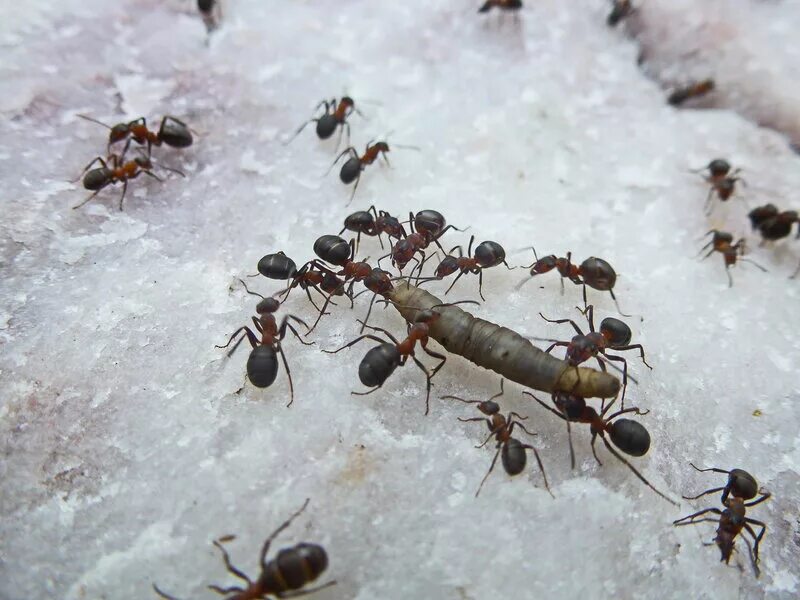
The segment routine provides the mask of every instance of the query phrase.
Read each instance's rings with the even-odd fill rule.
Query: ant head
[[[632,335],[630,327],[620,320],[612,317],[606,317],[600,324],[600,332],[607,341],[610,348],[629,345]]]
[[[588,286],[601,291],[611,290],[614,287],[617,275],[614,269],[608,262],[603,259],[595,257],[590,257],[582,262],[579,269],[584,281]]]
[[[110,129],[109,138],[109,143],[112,144],[119,141],[124,140],[130,133],[130,128],[129,124],[125,123],[120,123],[115,125]]]
[[[555,392],[553,395],[553,400],[558,409],[570,420],[574,420],[579,418],[586,407],[585,398],[565,392]]]
[[[434,322],[440,318],[440,313],[432,309],[427,309],[418,311],[415,317],[414,322],[419,323],[429,324]]]
[[[484,414],[488,416],[499,414],[500,410],[499,405],[495,402],[490,400],[488,401],[483,401],[478,403],[477,408]]]
[[[738,469],[732,469],[729,473],[727,487],[733,496],[746,500],[754,498],[758,493],[758,484],[754,477],[744,470]]]
[[[347,96],[343,96],[340,101],[340,104],[347,107],[354,107],[355,103],[353,99],[351,97]]]
[[[445,228],[446,224],[445,218],[442,214],[434,210],[429,209],[418,212],[414,218],[414,227],[417,232],[429,235],[430,237],[434,237],[440,233]]]
[[[727,232],[722,231],[718,230],[713,230],[708,233],[713,233],[713,237],[712,240],[715,246],[731,244],[733,241],[733,235]]]
[[[387,293],[393,289],[393,285],[391,281],[390,274],[386,271],[379,268],[373,268],[369,276],[364,281],[365,287],[376,294],[383,295]]]
[[[637,422],[629,419],[621,418],[609,424],[608,430],[612,443],[622,451],[631,456],[642,456],[648,452],[650,444],[650,437],[649,433],[644,426]]]
[[[720,177],[726,175],[730,171],[731,167],[730,163],[724,159],[713,159],[708,165],[708,169],[710,173],[713,177]]]
[[[333,265],[342,266],[350,259],[352,252],[350,244],[340,237],[335,235],[323,235],[316,240],[313,246],[313,251],[320,259]]]
[[[483,241],[475,249],[474,256],[478,263],[483,268],[488,268],[496,266],[505,261],[505,251],[501,245],[493,241]]]
[[[437,267],[435,271],[435,277],[444,277],[456,272],[458,269],[458,259],[454,256],[448,255],[443,259]]]
[[[382,142],[377,142],[373,144],[373,148],[374,148],[381,152],[389,152],[390,150],[389,146],[387,142],[381,141]]]
[[[276,298],[272,297],[266,297],[260,301],[256,307],[256,312],[260,315],[264,314],[268,314],[276,312],[280,307],[280,302]]]

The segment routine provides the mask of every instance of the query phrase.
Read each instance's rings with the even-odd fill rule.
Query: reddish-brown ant
[[[691,83],[684,87],[677,88],[671,92],[667,100],[670,105],[678,106],[688,100],[701,97],[713,91],[715,87],[715,83],[713,79],[709,78],[698,82]]]
[[[360,240],[362,234],[373,237],[378,237],[382,249],[383,247],[382,234],[386,234],[390,238],[400,239],[406,236],[405,229],[397,218],[390,215],[384,211],[377,212],[375,207],[371,206],[367,211],[357,211],[346,217],[343,228],[339,233],[340,236],[345,230],[357,233],[356,244],[357,251]]]
[[[502,264],[511,269],[505,260],[505,251],[498,243],[491,241],[482,241],[475,249],[475,255],[472,257],[472,246],[475,236],[471,236],[466,257],[463,256],[463,252],[460,246],[454,247],[436,268],[435,273],[436,278],[443,278],[456,272],[460,272],[446,291],[445,295],[450,291],[458,280],[466,273],[479,274],[479,295],[485,301],[482,292],[482,273],[484,269],[493,267]],[[459,257],[451,256],[454,249],[459,249]]]
[[[348,96],[344,96],[338,101],[334,98],[329,101],[325,100],[321,101],[316,107],[315,112],[324,106],[325,108],[325,113],[319,117],[315,117],[302,124],[297,130],[283,145],[287,145],[296,138],[309,123],[316,122],[316,133],[319,139],[324,140],[331,137],[337,128],[341,127],[337,149],[341,140],[342,130],[347,129],[347,144],[350,145],[350,126],[347,120],[351,114],[355,112],[363,117],[363,115],[355,106],[354,100]]]
[[[340,171],[340,179],[346,186],[356,181],[348,205],[353,199],[360,181],[361,173],[367,165],[371,165],[381,156],[388,166],[391,166],[386,155],[390,150],[388,144],[383,141],[378,142],[368,142],[363,155],[359,156],[357,150],[351,146],[347,148],[336,158],[328,172],[346,155],[351,156],[343,165]]]
[[[736,176],[742,170],[738,168],[732,170],[729,161],[722,159],[714,159],[707,166],[700,169],[693,170],[693,172],[708,170],[708,175],[703,175],[704,180],[710,185],[708,194],[706,198],[705,207],[706,214],[709,214],[713,208],[712,200],[715,193],[722,202],[726,201],[734,194],[736,183],[739,182],[746,186],[746,182],[743,178]]]
[[[800,223],[800,219],[797,211],[780,211],[775,205],[769,204],[753,209],[748,215],[753,229],[757,229],[762,237],[762,242],[775,241],[779,240],[790,235],[791,229],[795,223]],[[800,236],[800,226],[798,229],[798,236]]]
[[[110,156],[111,168],[103,158],[98,156],[86,166],[81,174],[84,188],[88,190],[94,190],[94,193],[72,209],[77,209],[89,202],[101,191],[108,186],[123,181],[123,187],[118,210],[123,210],[123,204],[129,181],[136,178],[143,173],[159,181],[164,181],[152,172],[154,166],[150,158],[142,155],[137,157],[130,161],[123,162],[123,157],[115,155]],[[185,177],[185,174],[178,170],[160,165],[162,169],[173,172]],[[90,169],[97,161],[101,164],[101,168]]]
[[[419,212],[415,215],[409,214],[409,223],[413,225],[414,231],[406,237],[397,241],[392,247],[390,253],[380,258],[378,264],[383,258],[391,257],[392,263],[401,271],[412,260],[418,263],[421,272],[425,259],[424,250],[433,242],[445,253],[438,239],[449,229],[461,230],[452,225],[447,225],[445,218],[442,214],[434,210],[428,209]],[[419,252],[424,260],[420,261],[413,256]]]
[[[611,317],[604,318],[600,325],[599,331],[596,331],[593,319],[593,306],[589,305],[585,313],[591,330],[588,334],[584,334],[580,327],[571,319],[563,319],[553,320],[546,318],[540,311],[539,315],[547,322],[559,324],[567,323],[571,324],[577,334],[569,342],[561,341],[554,341],[545,351],[549,353],[557,346],[566,347],[565,359],[570,366],[577,366],[594,357],[599,364],[601,370],[606,371],[605,362],[597,355],[602,354],[606,360],[621,362],[623,366],[623,382],[621,404],[623,409],[628,377],[627,360],[621,356],[609,354],[608,350],[622,351],[638,349],[643,362],[648,368],[652,369],[645,359],[645,354],[641,344],[630,344],[632,333],[630,327],[618,319]]]
[[[745,240],[742,238],[733,244],[733,236],[729,233],[717,230],[710,230],[706,235],[714,234],[712,238],[700,251],[698,255],[703,253],[707,248],[712,247],[700,260],[705,260],[715,252],[719,252],[723,255],[727,274],[729,281],[729,287],[732,287],[733,281],[730,271],[730,267],[734,266],[738,261],[743,261],[751,263],[764,272],[767,272],[767,269],[750,259],[744,257],[745,249]]]
[[[146,119],[142,117],[126,123],[121,123],[111,126],[86,115],[78,114],[77,116],[110,129],[107,154],[111,154],[110,149],[113,144],[127,139],[127,141],[121,156],[126,153],[131,141],[135,141],[139,145],[147,145],[148,157],[150,154],[152,146],[161,146],[162,143],[175,148],[184,148],[192,145],[193,139],[190,128],[182,121],[170,115],[164,116],[157,131],[150,131],[147,126]]]
[[[571,262],[571,252],[568,252],[566,257],[557,257],[552,254],[539,259],[534,247],[530,247],[534,251],[535,263],[523,268],[530,269],[530,276],[519,283],[515,289],[519,289],[533,277],[556,269],[561,277],[561,288],[563,294],[564,284],[564,279],[568,279],[575,284],[583,286],[584,309],[588,307],[586,286],[601,291],[608,291],[614,301],[619,313],[624,316],[631,316],[622,312],[613,290],[618,275],[610,264],[603,259],[595,257],[586,258],[580,265],[576,265]]]
[[[502,11],[513,11],[520,10],[523,6],[521,0],[486,0],[484,4],[479,8],[478,13],[484,13],[489,11],[493,8],[496,8]]]
[[[281,356],[288,378],[290,390],[290,401],[287,406],[291,405],[293,401],[293,384],[290,369],[281,343],[285,336],[287,328],[305,345],[313,345],[315,342],[305,342],[294,327],[289,323],[289,319],[296,321],[308,329],[308,325],[300,318],[292,315],[285,315],[279,327],[274,314],[280,307],[280,303],[275,297],[265,297],[249,290],[244,282],[240,280],[248,294],[257,296],[262,299],[255,308],[259,316],[252,318],[256,331],[260,334],[260,338],[247,326],[240,327],[232,334],[225,345],[217,345],[216,348],[227,348],[240,333],[244,333],[226,356],[231,356],[246,337],[252,348],[247,364],[247,375],[249,379],[256,387],[263,388],[269,387],[276,380],[278,369],[277,353]]]
[[[217,585],[208,585],[209,589],[225,596],[230,600],[255,600],[273,595],[279,598],[291,598],[312,593],[336,584],[334,580],[317,587],[295,591],[316,580],[328,567],[328,557],[324,548],[318,544],[302,543],[280,550],[277,557],[268,561],[267,556],[272,541],[294,521],[306,508],[309,502],[307,498],[302,507],[272,533],[265,541],[261,551],[259,561],[261,572],[256,581],[252,581],[244,572],[232,565],[228,552],[221,543],[234,540],[235,536],[224,536],[212,542],[222,553],[223,560],[228,572],[247,584],[246,588],[235,586],[224,588]],[[167,600],[178,599],[165,593],[153,584],[156,593]]]
[[[744,529],[751,535],[755,542],[752,548],[748,539],[741,536],[747,545],[756,577],[760,576],[758,551],[760,542],[766,532],[766,523],[746,517],[746,509],[762,502],[771,497],[770,492],[759,491],[757,481],[748,473],[740,469],[734,469],[730,471],[715,468],[701,469],[692,464],[695,469],[702,472],[711,471],[728,474],[728,481],[725,487],[709,489],[694,497],[683,497],[687,499],[695,499],[708,494],[723,490],[721,502],[725,508],[724,512],[714,508],[708,508],[674,521],[674,526],[683,526],[706,522],[719,523],[714,541],[721,551],[721,560],[728,564],[734,549],[735,539]],[[710,513],[719,515],[719,519],[707,518],[695,520],[696,518]],[[751,525],[759,526],[761,530],[757,536]],[[761,497],[751,502],[745,502],[760,493]]]
[[[622,414],[634,412],[638,415],[645,415],[647,411],[642,412],[637,408],[622,409],[606,417],[613,404],[613,400],[598,413],[592,407],[587,406],[584,398],[564,392],[556,392],[553,396],[554,409],[528,391],[522,392],[530,396],[545,408],[566,422],[572,467],[576,466],[571,437],[570,422],[589,424],[591,433],[591,447],[595,460],[602,466],[595,449],[595,441],[599,436],[610,453],[628,467],[637,477],[662,498],[677,506],[677,503],[658,490],[629,462],[614,449],[605,437],[607,432],[612,443],[623,452],[631,456],[638,457],[645,455],[650,448],[650,436],[645,427],[636,421],[624,418],[617,418]]]
[[[474,497],[478,496],[485,482],[494,468],[498,457],[502,454],[502,465],[508,475],[513,476],[522,472],[525,468],[527,460],[526,450],[532,450],[538,464],[544,480],[545,489],[552,495],[542,462],[535,447],[522,443],[512,435],[515,426],[519,426],[526,434],[533,436],[537,435],[527,430],[521,421],[528,419],[515,412],[511,412],[504,416],[500,411],[500,406],[493,400],[503,395],[504,391],[504,380],[501,378],[500,392],[494,395],[488,401],[468,400],[452,395],[441,396],[440,399],[454,399],[469,404],[476,404],[479,411],[488,417],[463,418],[459,417],[458,421],[467,422],[486,422],[490,433],[484,442],[476,447],[480,448],[484,446],[494,437],[496,441],[496,452],[489,469],[483,478]]]

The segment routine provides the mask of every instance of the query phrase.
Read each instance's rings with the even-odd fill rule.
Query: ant
[[[440,313],[434,310],[435,306],[428,309],[419,311],[413,324],[408,323],[407,336],[403,341],[399,341],[387,330],[367,325],[359,320],[363,327],[385,334],[394,343],[388,343],[383,339],[372,334],[362,335],[335,351],[323,350],[324,352],[334,354],[352,346],[365,339],[370,339],[381,343],[367,352],[359,366],[359,379],[364,386],[372,388],[366,392],[350,392],[355,395],[367,395],[379,389],[392,374],[398,366],[404,366],[410,357],[426,376],[426,404],[425,415],[429,414],[429,405],[431,380],[446,362],[446,357],[427,348],[429,337],[429,326],[441,317]],[[426,354],[441,361],[430,373],[416,357],[414,351],[417,341]]]
[[[348,290],[348,295],[352,296],[352,292],[355,282],[364,281],[372,272],[372,268],[366,261],[355,262],[355,240],[348,242],[336,235],[323,235],[316,240],[313,247],[314,252],[321,260],[343,268],[336,275],[344,277],[344,282],[350,281],[350,286]]]
[[[609,27],[614,27],[621,21],[629,16],[636,10],[631,0],[612,0],[613,4],[612,10],[607,19],[607,23]]]
[[[192,145],[193,141],[192,133],[188,125],[175,117],[167,115],[162,118],[159,128],[156,132],[150,131],[147,126],[146,119],[142,117],[126,123],[120,123],[110,126],[100,121],[85,115],[79,114],[77,116],[105,127],[110,130],[107,153],[111,154],[110,149],[113,144],[123,140],[127,141],[121,156],[126,153],[132,140],[141,145],[147,145],[148,158],[153,145],[160,147],[162,143],[175,148],[184,148]]]
[[[721,202],[727,201],[732,196],[735,191],[736,182],[741,182],[746,186],[746,181],[737,175],[741,170],[741,168],[732,169],[730,163],[724,159],[713,159],[707,166],[700,169],[693,170],[693,172],[698,172],[708,170],[708,175],[703,176],[704,180],[710,185],[710,189],[706,198],[705,207],[706,214],[710,214],[713,208],[712,200],[715,192]]]
[[[257,296],[262,299],[255,308],[259,316],[252,318],[256,331],[261,335],[261,339],[247,326],[242,326],[233,333],[225,345],[217,345],[216,348],[227,348],[240,333],[244,333],[226,356],[231,356],[246,337],[252,348],[246,365],[247,375],[252,384],[259,388],[267,388],[274,382],[277,376],[278,368],[277,353],[281,356],[289,382],[290,392],[290,400],[287,407],[293,403],[293,383],[289,366],[281,343],[285,336],[287,327],[303,345],[313,345],[315,342],[305,342],[294,327],[289,323],[289,319],[296,321],[309,329],[307,324],[301,318],[291,315],[285,316],[278,327],[274,314],[280,308],[281,304],[275,297],[265,297],[249,290],[243,281],[239,279],[248,294]]]
[[[764,272],[768,270],[751,259],[744,258],[745,248],[745,241],[743,238],[738,240],[734,245],[733,240],[733,236],[729,233],[717,230],[710,230],[706,235],[714,234],[712,238],[700,251],[698,255],[703,253],[707,248],[712,247],[700,260],[705,260],[715,252],[719,252],[723,255],[727,274],[729,281],[729,287],[732,287],[733,281],[730,271],[730,267],[735,265],[739,261],[745,261],[751,263]]]
[[[757,229],[762,237],[762,244],[769,241],[776,241],[781,239],[790,235],[792,226],[796,223],[800,223],[797,211],[781,211],[771,203],[752,210],[748,215],[753,229]],[[800,228],[798,228],[798,236],[800,236]]]
[[[363,155],[359,156],[357,150],[351,146],[345,149],[335,160],[328,172],[346,155],[351,156],[343,165],[340,171],[340,179],[346,186],[356,181],[348,205],[352,202],[360,180],[361,173],[367,165],[371,165],[381,156],[387,165],[391,166],[386,155],[391,150],[386,142],[381,141],[379,142],[368,142]]]
[[[570,366],[576,367],[594,357],[598,362],[601,370],[606,371],[605,362],[597,355],[602,354],[605,359],[611,361],[617,361],[622,363],[623,382],[621,404],[623,409],[628,378],[627,369],[627,361],[624,357],[608,354],[608,350],[622,351],[638,349],[643,363],[652,370],[645,358],[645,354],[641,344],[630,344],[632,333],[630,327],[620,320],[613,317],[607,317],[601,321],[599,331],[595,330],[593,318],[593,306],[589,305],[584,314],[587,318],[590,329],[589,334],[584,334],[580,327],[571,319],[550,320],[541,313],[538,313],[546,322],[558,324],[570,323],[577,334],[569,342],[561,341],[555,341],[544,351],[550,353],[557,345],[566,347],[565,359]]]
[[[139,156],[130,161],[122,162],[125,157],[112,154],[110,158],[111,168],[103,158],[98,156],[87,165],[79,177],[83,177],[83,185],[85,189],[94,191],[94,193],[72,209],[80,208],[91,200],[101,191],[108,186],[120,182],[124,182],[119,204],[119,211],[123,210],[123,204],[129,181],[136,178],[143,173],[159,181],[164,181],[152,172],[154,165],[149,157]],[[161,168],[178,174],[185,178],[184,172],[161,165]],[[101,164],[100,168],[90,169],[97,161]]]
[[[530,276],[519,283],[515,289],[519,289],[533,277],[556,269],[561,277],[561,288],[563,294],[564,286],[564,278],[568,279],[577,285],[583,285],[584,310],[588,307],[586,286],[601,291],[608,291],[613,299],[619,313],[623,316],[633,316],[623,313],[614,294],[613,289],[618,275],[610,264],[602,258],[590,257],[577,266],[571,262],[571,252],[568,252],[566,258],[549,255],[539,259],[535,249],[531,247],[534,253],[535,263],[523,268],[530,269]]]
[[[496,441],[496,452],[489,469],[480,484],[474,497],[478,496],[485,482],[495,466],[498,456],[502,454],[502,465],[508,475],[513,476],[522,472],[525,468],[527,460],[526,450],[532,450],[535,456],[544,480],[545,487],[552,497],[543,464],[535,447],[522,443],[512,435],[515,426],[519,426],[525,433],[531,436],[536,435],[525,428],[521,421],[528,419],[515,412],[511,412],[504,416],[500,412],[500,406],[493,400],[504,394],[504,380],[501,378],[500,392],[494,395],[488,401],[468,400],[452,395],[443,396],[439,399],[454,399],[469,404],[476,404],[479,411],[490,418],[477,417],[473,418],[457,418],[463,422],[486,422],[490,432],[485,441],[475,448],[480,448],[484,446],[494,437]]]
[[[444,249],[438,241],[447,230],[463,231],[452,225],[447,225],[445,218],[442,214],[434,210],[428,209],[419,212],[415,215],[409,214],[409,225],[413,224],[414,231],[404,239],[398,240],[391,249],[390,253],[380,258],[378,264],[384,258],[390,256],[393,264],[401,271],[412,260],[418,263],[421,273],[425,258],[424,249],[434,242],[444,253]],[[423,258],[422,263],[413,256],[419,251]]]
[[[493,7],[503,11],[515,11],[521,9],[523,5],[521,0],[486,0],[486,2],[479,8],[478,13],[484,13],[490,11]]]
[[[210,35],[218,26],[220,19],[221,21],[222,13],[220,3],[215,0],[197,0],[197,6],[207,30]]]
[[[338,148],[341,141],[342,130],[347,129],[347,143],[350,144],[350,126],[347,120],[352,113],[356,113],[363,117],[364,116],[355,106],[354,100],[351,97],[345,96],[338,101],[334,98],[329,101],[325,100],[321,101],[316,107],[315,112],[323,106],[325,107],[325,112],[322,116],[312,118],[301,125],[291,138],[288,139],[283,145],[287,145],[296,138],[309,123],[316,122],[316,134],[321,141],[330,138],[339,126],[341,128],[336,148]]]
[[[379,295],[385,297],[394,289],[390,273],[377,267],[372,269],[371,274],[361,281],[367,289],[356,295],[369,291],[373,292],[368,311],[360,329],[359,333],[362,334],[368,322],[375,301]]]
[[[276,558],[267,561],[266,557],[272,541],[294,521],[306,508],[309,502],[307,498],[302,507],[272,533],[265,541],[260,554],[261,573],[254,583],[243,571],[233,566],[228,553],[222,543],[234,540],[235,536],[224,536],[212,542],[221,552],[226,567],[229,573],[248,584],[246,588],[235,586],[226,588],[216,585],[208,585],[210,589],[233,600],[254,600],[271,595],[281,598],[294,597],[313,593],[336,584],[334,580],[317,587],[306,589],[298,593],[293,592],[316,580],[328,567],[328,557],[324,548],[317,544],[301,542],[291,547],[280,550]],[[153,584],[156,593],[167,600],[178,600],[174,597],[166,594]]]
[[[596,454],[595,445],[596,438],[599,436],[610,453],[628,467],[636,476],[658,495],[674,505],[679,505],[657,489],[629,462],[615,450],[605,437],[607,432],[611,441],[620,450],[629,456],[640,457],[648,452],[650,445],[650,435],[646,428],[636,421],[625,418],[617,418],[622,414],[634,412],[638,415],[648,414],[635,407],[620,410],[606,417],[613,404],[613,400],[598,413],[592,407],[587,406],[584,398],[565,392],[557,392],[553,394],[554,409],[528,391],[522,392],[530,396],[545,408],[566,422],[572,467],[575,467],[574,449],[572,444],[570,422],[590,424],[591,435],[591,448],[595,459],[602,467],[602,463]]]
[[[460,271],[445,293],[445,296],[465,273],[479,274],[479,296],[485,301],[482,292],[482,273],[484,269],[503,264],[510,270],[512,269],[505,260],[505,251],[501,245],[493,241],[482,241],[475,249],[474,257],[471,257],[474,234],[470,239],[468,247],[467,257],[464,257],[460,246],[455,247],[449,251],[451,252],[457,248],[459,252],[458,258],[448,253],[437,267],[435,271],[435,276],[440,279]]]
[[[684,87],[677,88],[671,92],[667,100],[670,105],[674,106],[678,106],[690,99],[702,97],[715,89],[715,83],[713,79],[709,78],[698,82],[691,83]]]
[[[770,498],[771,494],[758,489],[758,485],[754,477],[741,469],[726,470],[715,468],[701,469],[690,463],[692,467],[701,472],[711,471],[728,474],[728,483],[723,487],[710,489],[694,497],[684,497],[684,499],[696,499],[708,494],[723,491],[721,502],[725,508],[724,512],[714,508],[708,508],[674,521],[674,526],[682,526],[706,522],[719,522],[714,541],[721,551],[721,560],[728,564],[734,548],[735,538],[745,529],[755,541],[753,548],[747,538],[743,537],[747,545],[756,577],[760,576],[758,551],[760,542],[766,531],[766,523],[746,517],[746,509],[756,505]],[[708,518],[696,520],[694,518],[710,513],[719,515],[719,520]],[[759,526],[761,530],[757,536],[751,525]],[[758,494],[762,494],[760,498],[749,502],[744,502],[753,498]]]
[[[377,212],[373,205],[367,211],[357,211],[346,217],[343,228],[339,233],[340,236],[345,230],[357,233],[356,244],[357,251],[360,240],[362,234],[373,237],[378,237],[382,249],[383,247],[382,234],[386,234],[390,238],[400,239],[406,236],[405,229],[397,218],[393,217],[384,211]]]

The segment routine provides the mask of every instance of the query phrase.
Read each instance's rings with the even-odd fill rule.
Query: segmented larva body
[[[418,312],[435,306],[441,317],[430,325],[429,335],[447,350],[521,385],[549,393],[560,391],[570,392],[579,396],[608,398],[616,396],[620,388],[620,381],[610,374],[583,367],[571,367],[565,362],[546,353],[512,330],[476,317],[456,306],[437,306],[445,303],[440,299],[423,289],[402,282],[386,295],[406,321],[413,323]]]

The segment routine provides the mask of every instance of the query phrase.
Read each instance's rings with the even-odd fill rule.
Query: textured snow
[[[209,40],[190,0],[37,0],[6,7],[0,29],[0,198],[0,390],[0,598],[152,598],[151,582],[181,598],[216,597],[205,585],[230,581],[210,540],[231,533],[233,562],[254,575],[263,539],[309,496],[309,509],[273,546],[273,551],[300,541],[322,543],[331,561],[320,581],[339,581],[316,598],[796,598],[800,587],[800,389],[799,280],[788,280],[800,259],[800,243],[793,238],[763,249],[749,231],[747,209],[768,202],[797,209],[798,157],[789,147],[799,124],[796,34],[800,9],[791,2],[649,0],[627,31],[607,29],[605,0],[530,0],[518,17],[475,14],[478,2],[228,1],[223,26]],[[508,383],[500,406],[528,416],[555,498],[547,494],[531,456],[525,473],[510,479],[498,466],[477,500],[473,495],[494,454],[482,447],[485,426],[455,420],[478,415],[471,406],[435,399],[447,393],[481,400],[496,392],[499,377],[452,356],[436,379],[430,416],[424,417],[424,379],[414,366],[398,369],[382,390],[362,398],[356,368],[369,343],[335,355],[321,353],[356,337],[367,296],[352,311],[340,301],[304,346],[290,336],[284,345],[297,391],[290,409],[284,371],[267,391],[243,385],[246,348],[229,359],[215,347],[254,314],[255,301],[238,284],[264,254],[282,249],[299,263],[309,259],[316,236],[338,232],[347,213],[373,205],[397,215],[432,207],[470,231],[447,233],[445,247],[467,243],[470,234],[502,243],[513,266],[530,264],[532,252],[605,257],[618,271],[617,296],[653,370],[629,354],[633,384],[627,399],[651,413],[641,418],[654,439],[648,456],[631,460],[654,485],[676,499],[723,483],[692,471],[688,463],[749,470],[774,497],[751,512],[769,525],[761,549],[762,578],[755,580],[742,541],[728,568],[719,562],[712,523],[673,529],[672,520],[718,502],[715,497],[671,507],[599,446],[602,468],[591,457],[588,427],[573,427],[578,466],[571,471],[564,425]],[[154,150],[155,161],[187,173],[131,182],[124,212],[117,211],[119,189],[108,189],[80,210],[72,210],[87,194],[73,179],[90,159],[105,152],[105,130],[74,116],[84,112],[110,123],[145,116],[153,127],[164,113],[176,115],[198,132],[192,148]],[[473,312],[530,336],[570,338],[571,327],[545,324],[538,315],[579,320],[580,289],[568,283],[564,295],[553,272],[514,290],[526,271],[498,268],[484,274],[485,303]],[[336,141],[319,142],[310,127],[288,147],[281,145],[322,98],[352,95],[366,116],[351,118],[354,146],[389,134],[389,143],[417,145],[421,151],[394,149],[391,169],[374,165],[364,172],[354,202],[330,167]],[[718,156],[742,167],[748,186],[707,218],[702,211],[707,186],[690,171]],[[753,258],[770,271],[739,265],[729,290],[721,256],[694,258],[712,227],[747,236]],[[658,82],[708,76],[711,66],[719,89],[716,110],[674,110]],[[392,309],[375,311],[374,323],[402,336],[404,323]],[[294,291],[281,313],[315,318],[303,294]],[[589,291],[599,317],[618,316],[609,295]],[[477,298],[475,277],[464,277],[447,298]],[[374,261],[383,251],[368,237],[360,254]],[[277,282],[249,279],[260,293],[278,291]]]

